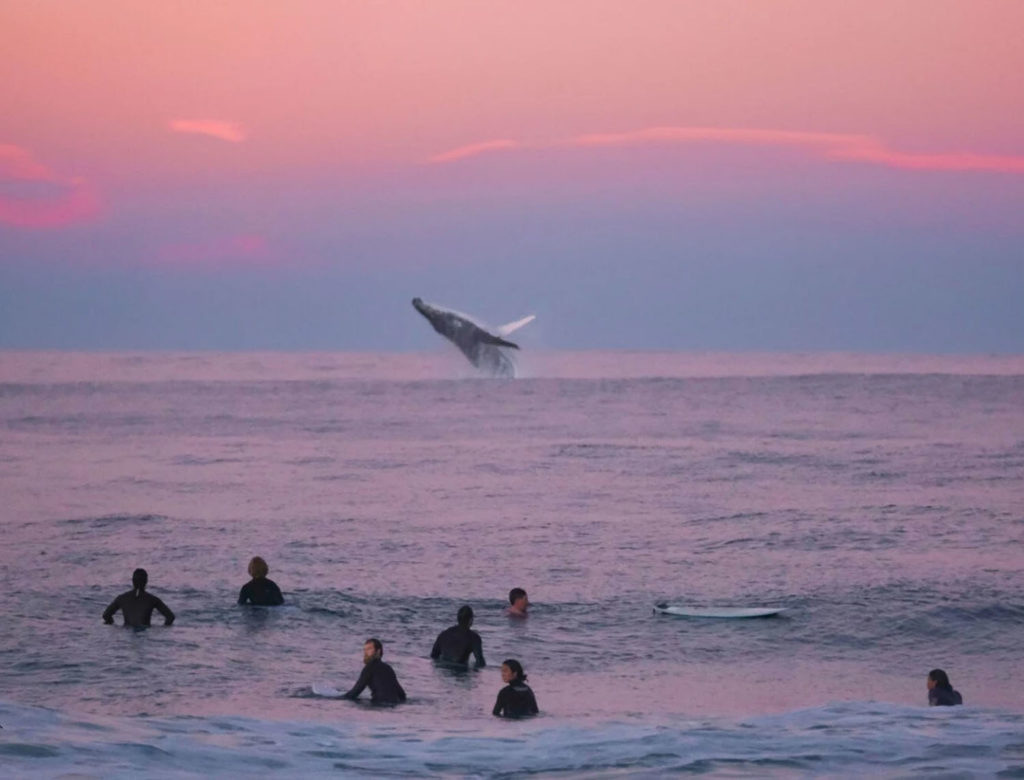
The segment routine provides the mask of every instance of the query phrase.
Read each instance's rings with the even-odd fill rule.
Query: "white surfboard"
[[[340,691],[328,683],[313,683],[312,688],[312,693],[317,696],[332,698],[341,698],[344,694],[344,692]]]
[[[697,607],[682,605],[671,605],[664,603],[660,603],[654,606],[654,613],[669,615],[699,618],[715,618],[726,619],[767,617],[777,615],[785,611],[785,608],[769,607]]]

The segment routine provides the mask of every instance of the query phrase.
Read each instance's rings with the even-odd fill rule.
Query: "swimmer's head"
[[[138,592],[144,590],[148,582],[148,574],[145,569],[138,568],[133,572],[132,579],[132,584],[134,589]]]
[[[464,605],[457,611],[457,622],[459,626],[467,628],[473,623],[474,617],[474,613],[472,609],[469,605]]]
[[[527,594],[525,590],[521,588],[512,588],[509,593],[509,600],[510,604],[514,606],[519,599],[523,599],[527,598]]]
[[[951,689],[952,687],[947,674],[943,669],[934,669],[929,672],[927,682],[927,686],[929,690],[934,688],[945,689]]]
[[[259,556],[254,556],[250,561],[248,565],[248,572],[250,576],[256,579],[266,577],[269,572],[269,567],[265,560]]]
[[[501,673],[503,682],[510,684],[518,682],[525,682],[526,675],[520,662],[514,659],[507,659],[502,662]]]
[[[364,664],[367,664],[374,660],[382,657],[383,651],[383,647],[381,641],[376,638],[368,638],[364,644]]]

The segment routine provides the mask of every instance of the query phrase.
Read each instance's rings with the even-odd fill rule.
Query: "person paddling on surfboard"
[[[934,669],[929,672],[927,679],[928,699],[929,706],[951,706],[962,705],[963,701],[960,693],[953,688],[946,673],[941,669]]]
[[[477,669],[486,665],[482,651],[482,641],[479,634],[470,628],[474,619],[474,612],[470,606],[464,605],[457,611],[457,625],[450,627],[439,634],[430,653],[432,659],[462,666],[467,666],[471,654],[475,657]]]
[[[515,618],[524,618],[528,617],[528,610],[530,603],[527,594],[525,590],[517,587],[512,589],[509,593],[509,598],[510,606],[506,610],[506,615]]]
[[[239,605],[251,604],[258,606],[276,606],[284,603],[283,595],[276,583],[268,578],[269,568],[265,560],[258,556],[254,556],[248,564],[248,572],[252,579],[241,588],[238,600]]]
[[[171,625],[175,618],[174,613],[157,597],[145,591],[148,580],[148,573],[143,568],[138,568],[133,573],[132,579],[133,589],[116,597],[103,613],[102,618],[106,624],[113,624],[116,612],[120,610],[123,614],[124,626],[137,627],[145,627],[150,625],[152,612],[157,609],[164,617],[165,621],[164,625]]]
[[[406,700],[406,694],[390,665],[382,661],[383,646],[378,638],[369,638],[364,644],[364,667],[355,685],[347,692],[343,694],[343,698],[356,700],[365,688],[369,686],[371,693],[371,703],[376,704],[397,704]]]

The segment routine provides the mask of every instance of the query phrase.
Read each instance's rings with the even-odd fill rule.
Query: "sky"
[[[5,0],[0,6],[0,349],[426,351],[439,340],[409,304],[416,295],[498,324],[535,312],[537,321],[521,331],[524,346],[546,349],[1022,353],[1024,337],[1024,3],[1017,0],[670,0],[361,1],[331,0],[180,2]]]

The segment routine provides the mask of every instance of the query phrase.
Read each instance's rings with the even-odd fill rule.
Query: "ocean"
[[[425,354],[131,353],[0,352],[0,583],[4,629],[0,638],[0,775],[12,777],[152,777],[265,775],[654,777],[669,772],[743,777],[1024,775],[1024,546],[1024,357],[814,354],[548,353],[521,356],[518,380],[476,379],[453,350]],[[360,672],[363,640],[379,636],[410,701],[392,709],[314,696],[316,682],[348,689]],[[178,616],[173,626],[136,631],[103,625],[100,614],[140,565],[149,571],[150,587]],[[432,665],[428,650],[462,604],[473,605],[488,666],[462,673]],[[502,721],[491,716],[505,657],[522,661],[542,712],[530,721]],[[279,609],[235,606],[252,555],[264,556],[288,603]],[[690,606],[784,606],[781,616],[754,620],[700,620],[651,614],[660,601]],[[924,678],[932,667],[945,668],[966,706],[928,709]],[[503,615],[511,587],[525,587],[533,605],[526,621]]]

